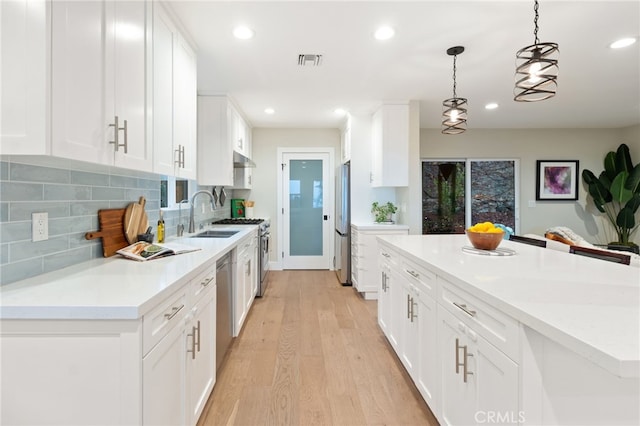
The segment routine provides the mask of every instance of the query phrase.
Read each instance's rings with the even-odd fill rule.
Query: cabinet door
[[[182,152],[181,164],[176,170],[176,176],[191,179],[196,179],[197,145],[197,125],[196,121],[197,113],[197,82],[196,55],[183,37],[179,35],[175,38],[174,61],[174,136],[174,149]]]
[[[246,268],[243,260],[244,254],[240,253],[238,256],[236,266],[236,273],[234,277],[233,289],[234,303],[233,302],[234,310],[234,337],[238,336],[246,315],[245,292],[246,272]]]
[[[251,306],[254,299],[255,293],[253,292],[254,286],[253,281],[254,275],[253,270],[255,263],[253,260],[253,251],[250,247],[246,252],[243,264],[244,266],[244,272],[245,276],[244,280],[244,293],[245,299],[244,303],[245,315],[249,312]]]
[[[185,335],[183,325],[178,323],[143,359],[143,425],[153,426],[158,425],[185,425],[185,360],[184,341]]]
[[[441,415],[439,419],[445,425],[458,425],[475,424],[474,418],[475,394],[474,389],[466,384],[471,381],[467,375],[467,383],[464,382],[464,369],[462,365],[465,361],[463,347],[467,345],[467,354],[471,354],[464,335],[465,325],[443,308],[438,306],[437,311],[438,325],[441,380],[441,399],[440,403]]]
[[[416,293],[412,286],[403,279],[402,286],[402,296],[404,303],[404,308],[402,318],[402,328],[400,342],[400,355],[401,361],[409,374],[414,380],[417,375],[418,342],[419,340],[418,319],[419,313]]]
[[[111,64],[107,63],[108,73],[113,69],[113,77],[116,85],[113,92],[106,91],[107,109],[111,108],[111,93],[113,93],[113,102],[115,113],[122,121],[121,125],[127,127],[118,135],[127,146],[126,152],[122,147],[115,151],[114,166],[144,171],[152,171],[152,139],[147,136],[148,113],[147,102],[147,82],[151,83],[151,72],[147,78],[147,39],[151,48],[151,32],[147,26],[147,22],[151,23],[151,17],[147,21],[147,14],[151,13],[151,4],[147,1],[112,1],[114,9],[114,21],[112,26],[114,33],[114,47],[113,60]],[[153,88],[150,83],[149,89]]]
[[[388,287],[391,314],[388,338],[392,346],[399,355],[400,349],[399,345],[401,340],[403,323],[407,315],[406,305],[406,300],[402,287],[402,278],[396,270],[391,268],[387,283]]]
[[[378,323],[385,335],[389,338],[390,317],[391,313],[390,308],[390,292],[388,286],[389,276],[390,272],[387,263],[381,263],[379,280],[378,299]]]
[[[48,3],[43,0],[30,0],[26,1],[0,1],[0,34],[2,57],[0,64],[0,85],[2,92],[0,99],[0,151],[4,155],[19,154],[47,154],[49,137],[47,126],[47,111],[49,76],[47,23],[49,22]]]
[[[418,346],[418,350],[415,382],[421,394],[433,412],[438,411],[438,402],[439,392],[438,388],[439,378],[438,380],[439,371],[437,360],[438,355],[437,336],[437,326],[436,301],[432,298],[423,293],[419,293],[417,301],[417,309],[418,337],[417,342]]]
[[[469,370],[474,374],[469,378],[470,384],[475,388],[476,402],[475,412],[479,415],[485,416],[494,413],[501,416],[501,423],[511,424],[518,423],[519,416],[518,393],[519,386],[518,375],[518,365],[483,338],[474,334],[470,329],[467,333],[473,357],[469,358]],[[480,416],[475,422],[483,420]]]
[[[114,123],[115,109],[113,103],[108,106],[105,94],[114,92],[113,72],[107,73],[108,64],[113,64],[114,31],[113,10],[114,2],[96,1],[88,1],[76,2],[51,2],[52,14],[52,120],[52,154],[61,157],[111,165],[114,157],[114,146],[108,143],[114,139],[114,128],[108,125]]]
[[[198,96],[197,145],[197,180],[200,185],[232,186],[234,182],[233,159],[233,149],[229,133],[231,121],[230,113],[231,109],[226,98],[219,96]]]
[[[409,106],[405,104],[395,104],[391,105],[384,105],[373,115],[372,140],[373,144],[372,161],[372,171],[371,182],[373,187],[389,187],[408,186],[409,134]]]
[[[154,9],[153,38],[153,142],[154,172],[171,176],[174,174],[175,161],[177,160],[173,147],[173,82],[174,40],[176,33],[172,23],[161,5],[156,5]]]
[[[187,350],[195,350],[195,352],[187,352],[187,376],[189,383],[187,387],[188,397],[187,401],[188,419],[188,425],[196,425],[215,383],[216,377],[216,352],[215,348],[216,336],[216,313],[215,309],[216,303],[216,291],[214,286],[204,298],[193,309],[193,319],[191,325],[186,331],[193,336],[187,336],[186,342]]]

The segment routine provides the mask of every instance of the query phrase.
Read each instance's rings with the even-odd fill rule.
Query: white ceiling
[[[557,42],[560,50],[558,92],[555,97],[542,102],[522,103],[512,101],[516,50],[533,43],[533,0],[478,1],[286,1],[282,2],[202,1],[177,0],[168,3],[196,44],[198,56],[198,88],[200,93],[227,94],[233,98],[254,127],[338,127],[343,120],[333,112],[338,106],[357,114],[373,112],[383,101],[420,100],[421,128],[439,128],[443,100],[452,96],[452,58],[445,53],[450,46],[463,45],[466,50],[457,59],[457,95],[469,99],[468,128],[578,128],[623,127],[640,123],[640,43],[624,49],[612,50],[607,45],[618,38],[640,35],[640,1],[584,1],[540,0],[539,38],[541,42]],[[373,39],[373,31],[382,24],[395,27],[396,37],[383,42]],[[321,67],[297,66],[298,54],[323,54]],[[232,29],[240,23],[256,31],[253,40],[239,40],[232,37]],[[487,102],[499,102],[498,110],[484,110]],[[274,116],[263,113],[268,106],[276,109]]]

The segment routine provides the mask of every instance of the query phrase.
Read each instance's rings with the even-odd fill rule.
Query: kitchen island
[[[0,361],[1,377],[0,424],[47,424],[84,425],[89,424],[134,425],[178,424],[195,425],[216,381],[216,262],[226,254],[256,242],[257,226],[244,226],[230,238],[192,238],[188,235],[174,241],[200,249],[192,252],[139,262],[117,256],[87,262],[4,286],[0,290]],[[233,299],[241,292],[233,286]]]
[[[470,244],[464,235],[434,235],[430,236],[379,236],[382,295],[388,299],[379,301],[380,325],[437,418],[444,424],[478,423],[537,424],[640,424],[640,269],[504,240],[500,247],[515,250],[513,256],[489,256],[463,252],[462,247]]]

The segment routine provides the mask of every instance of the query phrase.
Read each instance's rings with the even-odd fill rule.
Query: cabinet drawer
[[[378,262],[384,262],[388,263],[391,267],[397,267],[401,259],[400,255],[396,252],[387,248],[387,247],[380,245],[378,252],[380,257]]]
[[[435,299],[436,297],[436,275],[432,272],[425,268],[407,260],[403,260],[401,265],[402,269],[402,276],[412,284],[419,288],[421,292],[426,294]]]
[[[207,268],[199,274],[191,281],[189,285],[190,291],[190,304],[193,305],[198,302],[203,295],[207,293],[207,291],[215,287],[216,281],[216,273],[215,262],[214,265]]]
[[[518,322],[452,283],[438,276],[437,280],[439,285],[439,301],[443,306],[477,333],[514,360],[518,360]]]
[[[171,329],[177,325],[182,323],[187,310],[186,307],[186,291],[183,289],[166,299],[150,312],[143,317],[143,354],[147,354]]]

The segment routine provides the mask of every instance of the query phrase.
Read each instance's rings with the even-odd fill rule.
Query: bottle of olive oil
[[[163,218],[163,213],[161,209],[159,213],[159,218],[157,226],[158,239],[158,243],[164,243],[165,237],[165,224]]]

